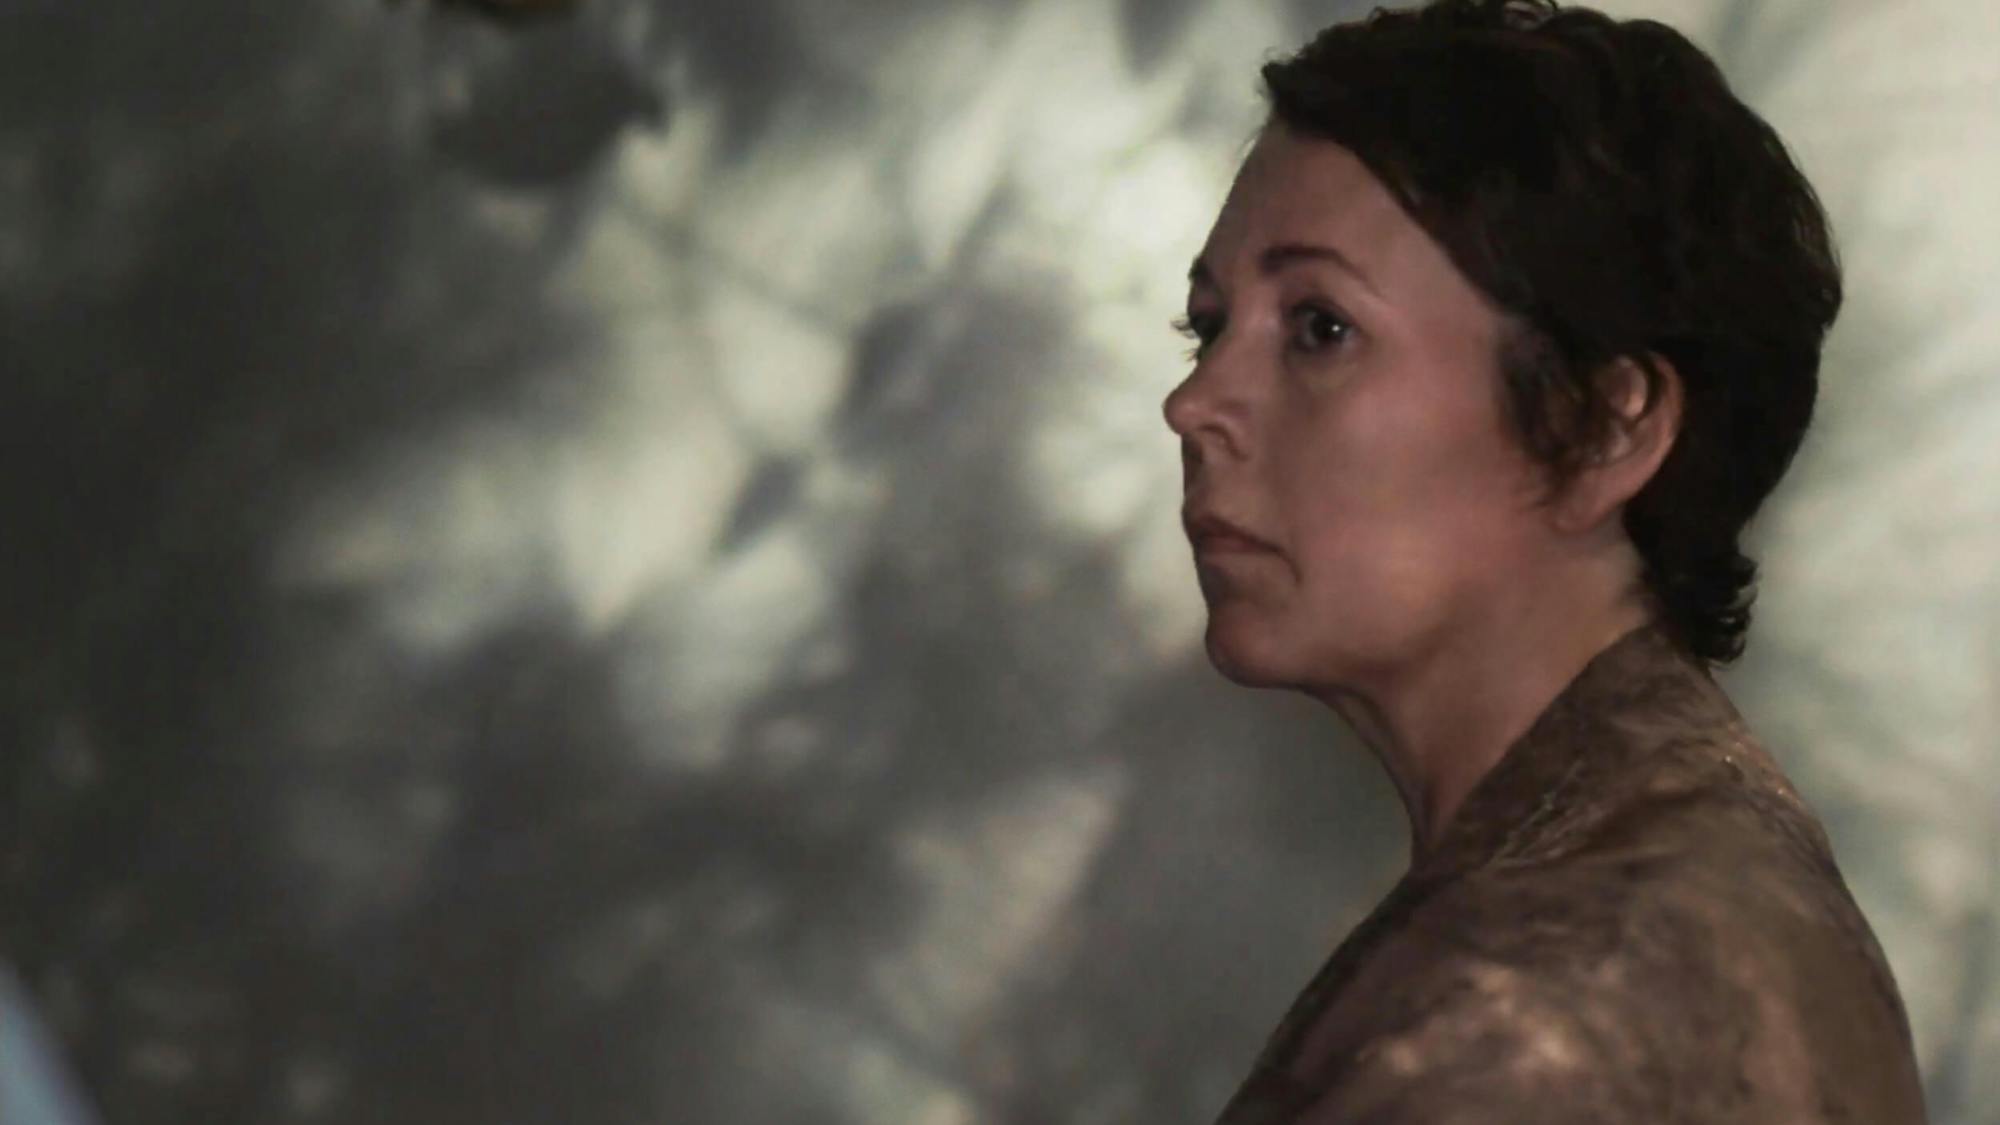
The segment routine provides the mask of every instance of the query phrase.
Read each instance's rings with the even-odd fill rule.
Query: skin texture
[[[1536,507],[1543,479],[1504,426],[1496,353],[1506,322],[1358,159],[1336,143],[1300,137],[1274,123],[1248,155],[1192,272],[1187,321],[1199,341],[1196,367],[1163,403],[1166,422],[1182,439],[1187,509],[1215,512],[1278,548],[1266,553],[1197,553],[1197,575],[1211,613],[1205,642],[1214,665],[1238,684],[1305,691],[1340,713],[1385,764],[1410,814],[1413,857],[1422,857],[1467,791],[1587,659],[1652,613],[1639,579],[1640,562],[1618,518],[1621,505],[1649,479],[1670,448],[1679,420],[1678,377],[1650,411],[1639,411],[1643,383],[1629,366],[1611,371],[1633,423],[1555,507]]]
[[[1564,1122],[1922,1122],[1924,1111],[1906,1016],[1880,949],[1840,877],[1825,832],[1704,668],[1661,629],[1619,514],[1671,449],[1681,412],[1678,373],[1652,405],[1630,363],[1606,369],[1627,424],[1558,502],[1538,506],[1543,480],[1505,428],[1495,351],[1509,326],[1351,152],[1272,127],[1251,151],[1192,273],[1188,320],[1199,341],[1195,369],[1164,403],[1167,422],[1181,436],[1189,513],[1218,515],[1271,545],[1270,551],[1196,552],[1211,661],[1235,683],[1303,691],[1333,707],[1383,762],[1404,800],[1412,828],[1411,869],[1305,989],[1221,1118],[1224,1125]]]

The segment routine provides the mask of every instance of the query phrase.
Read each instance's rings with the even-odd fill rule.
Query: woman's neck
[[[1580,598],[1577,586],[1549,586],[1541,598],[1521,599],[1474,622],[1462,622],[1420,656],[1359,689],[1346,687],[1319,696],[1344,718],[1381,761],[1406,807],[1411,833],[1411,862],[1416,864],[1437,846],[1452,818],[1479,782],[1594,657],[1636,628],[1657,619],[1655,607],[1633,584],[1608,581],[1599,598]]]

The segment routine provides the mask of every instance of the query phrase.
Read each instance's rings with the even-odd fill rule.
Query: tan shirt
[[[1897,1125],[1925,1120],[1906,1013],[1880,948],[1836,869],[1825,832],[1704,668],[1651,624],[1632,631],[1594,658],[1470,793],[1434,854],[1408,873],[1340,947],[1296,1002],[1217,1125],[1470,1125],[1687,1122],[1714,1125],[1848,1122]]]

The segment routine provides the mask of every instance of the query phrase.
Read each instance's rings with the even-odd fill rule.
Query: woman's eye
[[[1340,315],[1327,309],[1309,305],[1300,307],[1293,313],[1293,328],[1292,345],[1304,351],[1316,351],[1343,343],[1352,334],[1353,326]]]
[[[1213,341],[1219,333],[1217,318],[1209,314],[1190,313],[1174,320],[1171,326],[1179,333],[1196,343],[1189,353],[1189,359],[1197,358]]]

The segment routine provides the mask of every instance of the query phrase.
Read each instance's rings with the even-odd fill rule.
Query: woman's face
[[[1199,582],[1210,612],[1207,647],[1216,666],[1233,680],[1258,686],[1343,687],[1365,683],[1421,660],[1507,593],[1508,583],[1531,581],[1550,534],[1532,510],[1540,477],[1505,427],[1496,354],[1502,318],[1357,157],[1341,146],[1272,126],[1249,154],[1192,272],[1187,316],[1198,345],[1194,369],[1163,403],[1167,423],[1183,440],[1185,516],[1219,515],[1272,546],[1260,551],[1195,550]]]

